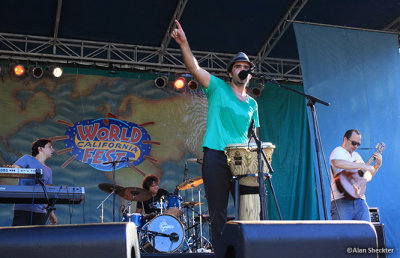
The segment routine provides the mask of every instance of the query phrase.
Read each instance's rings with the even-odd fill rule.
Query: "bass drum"
[[[140,232],[140,247],[142,251],[146,253],[161,252],[170,253],[174,252],[181,246],[184,241],[185,236],[185,232],[181,222],[174,216],[170,215],[163,214],[156,217],[149,222],[144,225]]]

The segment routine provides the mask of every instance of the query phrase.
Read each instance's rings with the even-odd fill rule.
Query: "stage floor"
[[[170,258],[175,257],[185,258],[183,257],[198,258],[215,258],[215,257],[214,253],[163,253],[145,254],[141,253],[141,257],[145,257],[150,258],[154,257],[155,258],[166,257]]]

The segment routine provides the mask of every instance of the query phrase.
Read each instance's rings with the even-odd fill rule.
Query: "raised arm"
[[[188,70],[200,84],[207,88],[209,84],[210,80],[210,75],[207,71],[200,67],[198,63],[191,50],[185,34],[179,22],[175,19],[176,26],[171,35],[179,45],[181,49],[183,60]]]

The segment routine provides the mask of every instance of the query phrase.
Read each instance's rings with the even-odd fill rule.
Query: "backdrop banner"
[[[400,151],[398,143],[400,139],[400,104],[398,100],[400,93],[400,65],[398,35],[392,34],[295,23],[294,27],[297,40],[305,92],[330,103],[329,107],[317,104],[316,108],[327,167],[323,174],[326,199],[329,215],[330,205],[329,168],[329,155],[336,146],[341,145],[345,131],[352,128],[360,130],[362,134],[362,144],[359,148],[371,148],[358,150],[364,160],[368,160],[372,154],[378,142],[386,142],[386,148],[383,154],[383,165],[372,181],[368,183],[366,194],[368,205],[372,207],[379,207],[381,222],[385,224],[385,230],[388,248],[400,249],[400,223],[398,219],[398,199],[400,192],[398,185],[400,174],[396,169],[400,163],[399,158]],[[398,250],[393,256],[400,256]]]

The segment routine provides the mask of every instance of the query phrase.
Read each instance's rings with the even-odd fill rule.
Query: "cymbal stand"
[[[101,217],[101,223],[105,222],[104,221],[104,204],[105,202],[109,197],[115,193],[115,186],[113,190],[103,201],[102,201],[96,209],[99,209],[101,206],[101,214],[100,219]]]
[[[115,182],[115,178],[116,164],[125,162],[129,162],[129,158],[127,157],[125,157],[118,161],[114,161],[106,162],[102,163],[102,165],[106,165],[111,164],[112,166],[112,176],[113,190],[112,195],[113,193],[113,222],[115,222],[115,198],[116,200],[115,191],[115,186],[116,186]]]
[[[191,237],[192,241],[191,245],[193,246],[196,253],[202,252],[206,252],[205,244],[206,244],[210,245],[209,241],[203,236],[203,218],[201,202],[201,189],[199,186],[196,190],[198,191],[198,201],[199,205],[198,212],[196,212],[194,204],[192,208],[191,206],[192,214],[192,224],[191,228],[193,229],[193,232]],[[195,217],[195,213],[197,214],[199,218],[199,222],[197,223],[196,224]],[[196,203],[194,201],[193,192],[192,193],[192,203]],[[192,188],[192,192],[196,189]],[[203,243],[205,239],[206,243]]]
[[[129,201],[127,204],[128,206],[128,213],[126,215],[128,218],[128,222],[131,222],[131,214],[132,216],[131,210],[131,206],[132,202]]]
[[[201,203],[201,190],[199,186],[198,190],[199,206],[199,211],[198,215],[199,214],[200,230],[200,249],[203,249],[203,242],[202,225],[202,220]]]
[[[193,247],[196,243],[196,239],[195,239],[197,235],[197,229],[195,225],[195,206],[194,206],[192,207],[191,208],[192,212],[192,216],[191,220],[192,224],[192,230],[191,234],[193,242]],[[191,188],[191,202],[194,203],[194,188]]]

